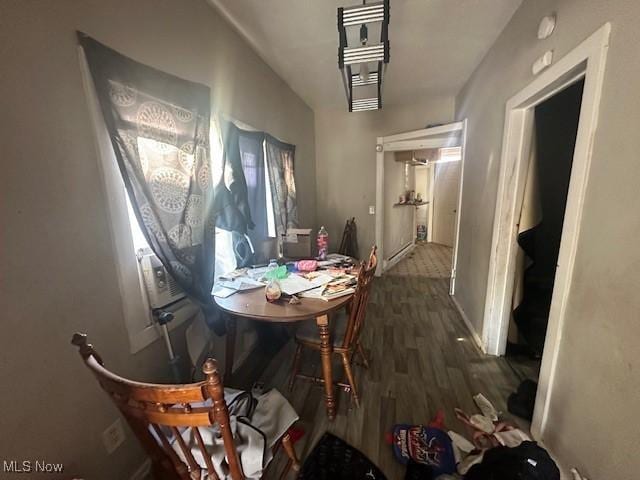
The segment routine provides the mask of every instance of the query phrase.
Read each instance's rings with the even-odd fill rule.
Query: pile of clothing
[[[481,393],[473,398],[481,413],[469,415],[460,409],[455,409],[456,417],[468,428],[468,438],[458,433],[445,428],[443,412],[439,412],[428,425],[395,425],[391,438],[394,454],[399,461],[407,466],[405,480],[449,480],[453,479],[476,480],[560,480],[560,473],[558,467],[548,453],[521,430],[499,419],[498,413],[491,403]]]

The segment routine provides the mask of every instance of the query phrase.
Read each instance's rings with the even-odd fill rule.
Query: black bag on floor
[[[481,463],[473,466],[464,477],[465,480],[560,480],[560,471],[553,460],[546,451],[535,442],[525,441],[517,447],[511,448],[500,446],[491,449],[486,452]]]
[[[373,464],[365,455],[341,439],[327,432],[317,443],[303,465],[297,480],[386,480],[385,476],[380,469]]]
[[[513,393],[509,396],[507,401],[508,411],[520,417],[532,421],[535,404],[535,400],[538,386],[537,383],[529,379],[525,379],[518,387],[517,392]]]

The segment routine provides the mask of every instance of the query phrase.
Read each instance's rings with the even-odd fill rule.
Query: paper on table
[[[221,298],[226,298],[235,293],[236,293],[237,290],[220,286],[221,285],[214,285],[214,286],[211,293],[212,295]]]
[[[318,263],[317,263],[319,267],[324,267],[333,265],[341,263],[341,260],[337,259],[332,259],[334,260],[318,261]]]
[[[343,296],[349,295],[355,293],[355,289],[350,287],[343,290],[339,292],[331,294],[327,294],[326,290],[326,286],[321,286],[316,288],[306,291],[300,293],[300,296],[304,298],[313,298],[328,301],[339,298]]]
[[[263,287],[264,284],[248,277],[241,277],[233,280],[229,280],[219,281],[217,283],[218,286],[234,290],[235,291],[243,291]]]
[[[294,295],[298,293],[322,286],[332,281],[334,279],[330,275],[324,274],[320,274],[311,280],[308,280],[296,274],[291,274],[286,278],[279,281],[283,293],[290,295]]]
[[[265,266],[266,267],[259,267],[250,269],[247,271],[247,275],[251,278],[255,280],[262,278],[266,273],[269,269],[269,268]]]

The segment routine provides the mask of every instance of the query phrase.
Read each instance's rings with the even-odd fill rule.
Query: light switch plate
[[[369,214],[371,215],[375,215],[375,206],[371,205],[370,207],[369,205]]]

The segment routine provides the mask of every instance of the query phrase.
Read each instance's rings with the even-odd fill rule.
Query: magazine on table
[[[335,278],[330,282],[326,284],[308,291],[301,293],[301,296],[307,298],[316,298],[328,301],[355,293],[355,286],[357,281],[356,276],[344,274],[339,277]]]

